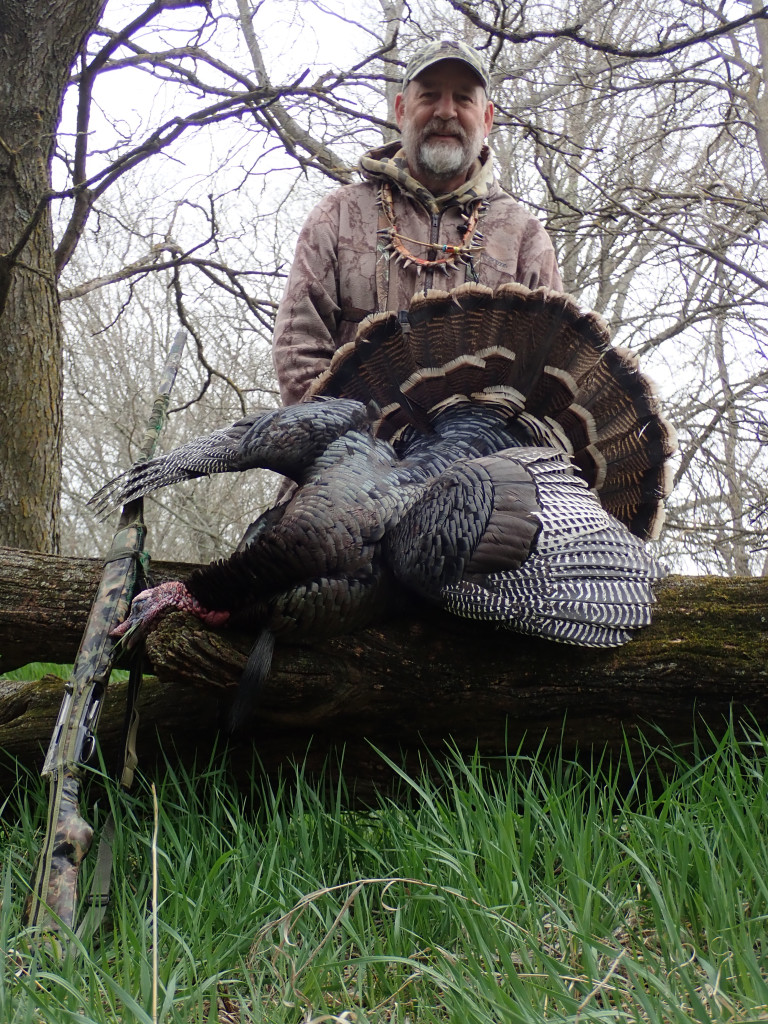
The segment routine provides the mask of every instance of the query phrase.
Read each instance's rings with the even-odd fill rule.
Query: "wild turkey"
[[[191,477],[265,467],[294,479],[296,490],[252,524],[231,558],[194,571],[185,584],[169,583],[138,596],[119,633],[146,632],[165,610],[185,608],[212,624],[257,627],[262,631],[247,673],[253,683],[268,672],[274,636],[321,636],[354,629],[402,605],[406,592],[460,615],[559,641],[597,647],[618,646],[651,620],[652,584],[663,572],[642,541],[658,534],[669,480],[666,464],[675,447],[673,430],[661,416],[653,389],[629,354],[612,347],[603,322],[564,295],[510,284],[495,291],[469,284],[450,293],[433,291],[413,301],[407,314],[377,314],[364,323],[355,341],[339,350],[302,405],[259,412],[135,468],[92,498],[99,510]]]

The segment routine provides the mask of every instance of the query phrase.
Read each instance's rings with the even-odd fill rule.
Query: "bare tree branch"
[[[299,126],[295,119],[290,116],[280,102],[275,102],[267,115],[271,120],[271,126],[291,154],[301,163],[301,159],[295,151],[300,148],[308,152],[316,165],[339,182],[346,183],[350,180],[351,170],[344,161],[329,148]],[[271,89],[270,82],[253,26],[253,15],[246,0],[237,0],[240,26],[247,44],[258,83],[262,89]]]
[[[517,44],[547,39],[568,39],[594,51],[622,58],[651,60],[685,50],[695,45],[723,36],[759,20],[768,18],[768,7],[764,6],[741,18],[725,22],[712,29],[690,34],[684,38],[656,47],[638,47],[628,48],[617,46],[608,42],[591,39],[583,34],[583,23],[547,30],[536,30],[525,32],[514,32],[481,18],[477,12],[477,7],[466,0],[449,0],[450,4],[476,27],[486,32],[492,37],[500,38],[512,44]]]

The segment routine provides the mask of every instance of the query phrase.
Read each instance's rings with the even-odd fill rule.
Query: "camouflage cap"
[[[490,92],[490,80],[488,71],[478,51],[462,41],[438,40],[427,45],[413,55],[407,64],[402,83],[403,92],[411,81],[428,68],[437,63],[444,60],[458,60],[467,65],[480,79],[486,91]]]

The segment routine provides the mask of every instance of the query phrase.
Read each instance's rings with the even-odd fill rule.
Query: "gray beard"
[[[418,147],[418,160],[421,167],[436,178],[451,177],[461,172],[469,170],[474,158],[467,153],[468,148],[463,142],[459,145],[449,143],[427,140]]]
[[[483,138],[482,131],[478,131],[473,138],[464,133],[456,138],[456,143],[437,141],[428,138],[420,138],[410,125],[405,124],[402,131],[402,142],[408,162],[415,161],[416,167],[436,180],[449,179],[469,170],[482,148]],[[440,127],[437,122],[431,122],[422,129],[422,133],[428,133],[430,129]]]

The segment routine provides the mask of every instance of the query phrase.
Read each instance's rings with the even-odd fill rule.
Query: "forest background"
[[[554,241],[567,292],[605,317],[616,341],[634,351],[657,383],[681,442],[661,552],[675,571],[768,576],[764,511],[768,505],[766,173],[768,169],[768,21],[757,1],[657,0],[481,0],[316,0],[154,0],[54,0],[43,9],[28,0],[7,0],[0,28],[0,544],[74,555],[103,554],[114,524],[97,524],[84,506],[90,494],[134,459],[170,340],[181,323],[191,337],[163,447],[229,422],[247,410],[278,402],[269,351],[273,321],[299,228],[312,205],[330,188],[353,179],[360,152],[396,136],[393,109],[405,60],[426,40],[441,36],[465,39],[483,51],[491,69],[497,114],[491,142],[501,183],[544,221]],[[190,483],[154,498],[147,512],[153,556],[197,562],[227,554],[275,491],[275,475],[254,472],[247,477]]]

